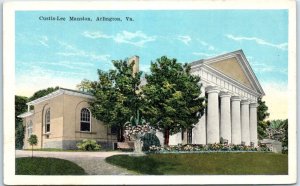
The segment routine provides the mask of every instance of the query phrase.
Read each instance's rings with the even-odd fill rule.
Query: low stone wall
[[[43,148],[53,148],[62,149],[63,148],[63,144],[62,141],[47,141],[43,143]]]

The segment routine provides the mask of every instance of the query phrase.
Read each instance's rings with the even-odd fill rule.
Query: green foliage
[[[36,145],[37,145],[38,141],[37,136],[33,134],[28,138],[27,142],[28,140],[28,142],[31,146]]]
[[[33,145],[37,145],[38,141],[37,136],[33,134],[28,138],[27,142],[28,140],[28,142],[32,147],[32,158],[33,156]]]
[[[17,128],[18,124],[17,122],[22,122],[22,119],[17,117],[19,115],[27,111],[27,106],[26,104],[28,100],[28,98],[23,96],[17,96],[16,94],[15,99],[15,121],[16,121],[15,125]]]
[[[143,142],[143,146],[142,150],[144,151],[148,151],[150,146],[158,146],[158,147],[160,146],[160,142],[158,138],[155,134],[150,133],[146,133],[141,139]]]
[[[16,158],[16,175],[84,175],[86,174],[83,168],[82,168],[76,164],[67,160],[60,159],[54,158],[48,158],[36,157],[32,158],[25,157],[21,158]]]
[[[267,120],[266,122],[265,119],[269,117],[268,108],[265,103],[265,101],[262,101],[262,98],[259,98],[258,101],[259,107],[258,105],[257,111],[258,127],[258,137],[259,139],[263,139],[267,137],[267,135],[266,130],[269,124]]]
[[[15,99],[15,148],[18,149],[22,149],[24,142],[23,143],[24,137],[24,128],[22,120],[22,118],[18,118],[17,116],[27,111],[27,106],[26,104],[28,99],[26,98],[28,97],[21,96],[17,96],[16,94]]]
[[[101,147],[95,140],[85,139],[82,142],[78,143],[77,144],[77,148],[81,150],[88,151],[99,151]]]
[[[95,99],[90,104],[91,111],[93,116],[97,119],[102,121],[106,124],[110,126],[117,126],[121,132],[119,133],[118,138],[119,142],[123,140],[122,130],[126,122],[130,121],[131,118],[137,118],[138,109],[142,104],[142,100],[139,87],[140,83],[140,78],[143,72],[140,72],[133,74],[133,67],[134,63],[129,64],[127,60],[121,60],[117,61],[112,61],[115,69],[108,72],[98,70],[98,81],[92,83],[92,87],[90,92],[94,95]]]
[[[288,151],[288,121],[287,119],[285,120],[271,120],[269,125],[268,126],[266,130],[267,132],[268,138],[271,139],[277,140],[281,142],[282,142],[283,149],[286,154]]]
[[[194,154],[190,153],[186,154],[152,154],[145,156],[135,157],[137,156],[119,155],[111,156],[105,159],[107,162],[142,174],[151,175],[224,175],[288,175],[288,156],[286,155],[271,153],[249,152],[245,152],[243,153],[208,153]]]
[[[200,145],[196,144],[187,144],[183,145],[179,144],[180,145],[165,146],[161,147],[157,146],[153,146],[155,145],[149,147],[149,152],[154,153],[165,153],[192,152],[211,152],[216,151],[220,152],[231,151],[270,151],[270,149],[264,145],[260,145],[259,147],[255,147],[242,145],[235,145],[215,144]]]
[[[85,79],[83,79],[80,83],[76,85],[76,88],[81,91],[84,91],[89,92],[92,88],[92,84],[93,82],[89,80]]]
[[[282,145],[284,149],[284,152],[287,153],[288,151],[288,119],[284,120],[283,121],[283,126],[282,126],[284,130],[282,141]]]
[[[183,65],[175,59],[169,59],[165,56],[164,56],[151,63],[151,74],[145,76],[147,83],[146,85],[142,87],[143,96],[145,100],[145,103],[142,108],[142,113],[148,123],[149,121],[151,126],[168,134],[173,134],[179,132],[183,129],[193,127],[194,124],[198,122],[204,111],[204,98],[200,97],[201,91],[200,77],[191,75],[190,72],[191,68],[187,64]]]
[[[17,121],[16,124],[17,122],[17,126],[15,132],[15,148],[18,149],[22,149],[24,144],[24,140],[23,142],[24,138],[25,128],[22,123],[22,122]]]
[[[59,87],[57,86],[55,87],[48,87],[50,88],[40,90],[34,93],[33,96],[30,97],[28,101],[32,101],[39,98],[49,94],[59,89]]]

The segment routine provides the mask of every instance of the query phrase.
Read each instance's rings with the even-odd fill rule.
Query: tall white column
[[[250,136],[249,119],[249,106],[250,102],[248,100],[245,100],[241,101],[241,134],[242,142],[244,142],[248,147],[250,144]]]
[[[230,99],[231,95],[230,94],[225,92],[221,92],[220,95],[221,100],[221,104],[220,126],[220,138],[223,138],[224,140],[228,140],[228,143],[231,143],[231,118],[230,103]]]
[[[192,139],[192,143],[195,144],[206,144],[206,116],[205,111],[202,117],[200,118],[198,122],[192,130],[192,135],[193,135]],[[202,90],[201,96],[205,97],[205,91],[204,87],[201,87],[201,92]]]
[[[237,96],[233,96],[232,98],[231,96],[231,105],[232,127],[231,132],[232,130],[232,144],[241,144],[241,127],[240,110],[240,103],[241,99]]]
[[[219,89],[218,91],[217,87],[211,87],[213,86],[206,88],[206,92],[208,93],[207,115],[207,143],[209,144],[218,143],[220,142],[219,133],[219,111],[218,106],[219,106],[218,101],[218,97]]]
[[[177,145],[182,143],[181,134],[181,132],[179,132],[175,134],[169,136],[169,145]]]
[[[157,130],[156,132],[156,136],[157,136],[160,142],[160,145],[163,146],[164,146],[164,137],[163,133]]]
[[[254,147],[255,146],[259,145],[257,143],[258,140],[256,139],[258,138],[257,133],[257,110],[258,104],[256,103],[251,103],[250,106],[250,141],[254,143]]]

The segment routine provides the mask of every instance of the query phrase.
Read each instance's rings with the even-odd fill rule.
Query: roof
[[[248,79],[251,83],[256,91],[258,93],[262,96],[265,95],[265,94],[257,78],[248,61],[243,51],[244,50],[238,50],[236,51],[235,51],[217,56],[211,58],[198,60],[190,63],[189,65],[193,68],[200,66],[208,66],[208,64],[209,64],[220,61],[220,60],[232,57],[236,58],[242,67],[243,65],[244,73],[247,74]]]
[[[26,112],[19,115],[16,117],[23,118],[33,115],[33,112],[29,111],[30,112]]]
[[[94,98],[91,93],[75,90],[63,88],[59,88],[59,89],[55,91],[40,98],[39,98],[27,103],[27,105],[35,105],[42,102],[53,98],[63,94],[75,96],[89,98],[89,99],[93,99]]]

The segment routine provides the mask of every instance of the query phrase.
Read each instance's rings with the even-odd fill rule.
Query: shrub
[[[142,150],[144,151],[148,151],[150,147],[151,146],[155,146],[159,147],[160,146],[160,142],[158,138],[155,134],[150,133],[146,133],[141,139],[143,142],[143,146]]]
[[[98,144],[97,143],[95,140],[85,139],[81,142],[77,143],[77,145],[76,145],[78,149],[86,151],[96,151],[100,150],[101,146]]]
[[[212,144],[204,145],[192,144],[188,144],[184,145],[178,144],[179,145],[171,146],[158,147],[154,145],[150,145],[149,152],[164,152],[168,151],[171,152],[190,151],[263,151],[267,152],[271,150],[266,146],[262,145],[261,145],[258,147],[249,146],[241,145],[236,145],[228,144],[230,145],[224,144]]]

